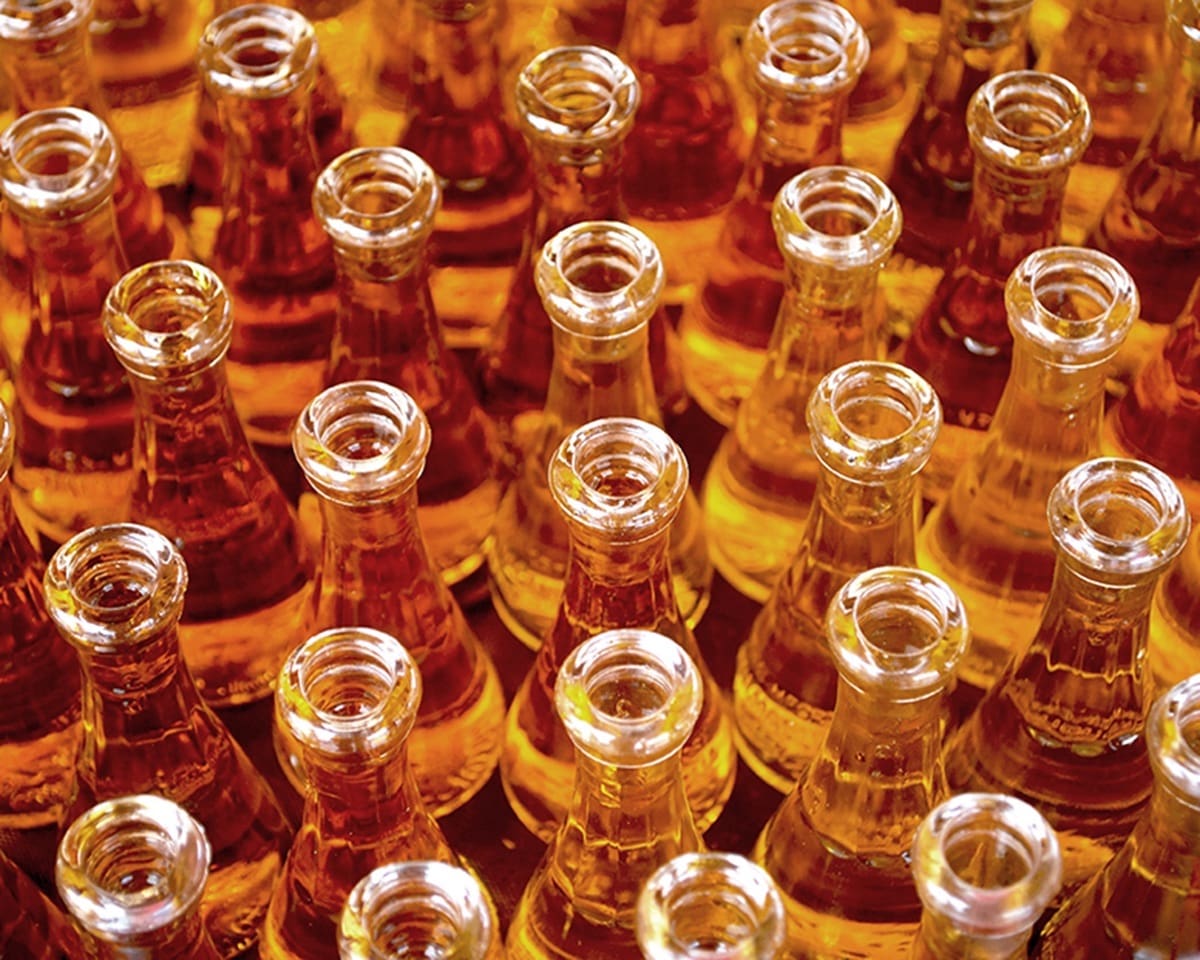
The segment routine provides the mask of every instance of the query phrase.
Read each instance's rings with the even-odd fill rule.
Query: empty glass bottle
[[[1200,954],[1200,775],[1200,678],[1199,674],[1177,684],[1153,704],[1146,721],[1145,738],[1154,784],[1148,806],[1131,834],[1112,860],[1065,904],[1045,928],[1033,955],[1038,960],[1122,960],[1145,957],[1184,958]]]
[[[569,533],[550,492],[546,470],[561,442],[575,427],[601,417],[634,417],[659,425],[663,417],[655,399],[647,353],[647,326],[662,290],[663,272],[657,248],[641,231],[618,222],[588,221],[563,229],[543,247],[535,279],[554,326],[555,362],[541,420],[527,446],[519,472],[501,500],[487,557],[494,608],[509,629],[530,647],[538,648],[555,619],[567,569]],[[712,576],[698,500],[688,490],[670,532],[671,568],[680,611],[690,624],[697,623],[707,607]]]
[[[811,446],[820,467],[814,499],[798,552],[738,649],[733,684],[733,709],[742,757],[761,777],[781,791],[788,791],[819,748],[835,707],[838,675],[826,641],[825,613],[839,588],[856,573],[885,564],[914,565],[919,500],[916,496],[916,477],[927,459],[940,423],[940,408],[934,391],[919,377],[900,365],[866,360],[843,365],[822,379],[807,404]]]
[[[967,125],[975,157],[972,192],[964,239],[945,263],[945,271],[931,298],[914,320],[911,336],[904,345],[900,358],[932,383],[943,403],[946,421],[926,475],[926,495],[934,501],[942,499],[960,468],[982,442],[983,433],[993,418],[1011,368],[1013,345],[1006,318],[1004,291],[1009,276],[1025,256],[1057,242],[1063,196],[1069,170],[1088,142],[1090,124],[1088,104],[1070,83],[1051,74],[1016,70],[995,77],[975,91],[967,111]]]
[[[29,878],[9,859],[0,852],[0,955],[18,960],[74,960],[85,955],[83,946],[74,928],[61,912]]]
[[[839,675],[836,708],[819,751],[757,840],[754,855],[778,883],[789,919],[787,950],[817,960],[847,957],[902,957],[912,949],[922,910],[909,863],[912,838],[921,821],[948,795],[940,754],[946,714],[944,695],[968,640],[965,612],[952,591],[935,576],[911,568],[882,566],[849,579],[831,602],[826,620],[829,648]]]
[[[774,222],[788,270],[785,294],[763,368],[713,458],[701,491],[714,564],[730,584],[759,602],[764,600],[797,551],[814,495],[818,472],[803,412],[821,377],[843,363],[882,355],[882,315],[875,282],[900,230],[901,214],[892,194],[876,176],[848,167],[816,167],[790,180],[780,191],[774,205]]]
[[[406,863],[391,863],[375,868],[354,886],[342,911],[338,935],[341,960],[401,960],[412,957],[425,957],[431,960],[503,960],[502,941],[494,924],[488,899],[478,879],[460,867],[438,861],[415,861]]]
[[[63,834],[56,864],[56,879],[59,896],[89,941],[87,955],[98,960],[221,960],[201,919],[200,906],[209,873],[211,850],[203,829],[181,806],[160,796],[146,794],[120,797],[97,804],[78,817]]]
[[[442,195],[433,170],[419,156],[400,148],[375,147],[347,152],[328,165],[318,178],[313,194],[314,211],[333,243],[338,274],[340,298],[326,380],[331,383],[370,379],[391,383],[408,393],[423,410],[432,431],[429,453],[418,483],[420,525],[434,564],[448,583],[457,583],[479,568],[501,493],[503,454],[495,428],[476,400],[456,355],[447,350],[429,290],[427,243]]]
[[[281,671],[276,697],[276,722],[299,748],[306,777],[305,802],[300,827],[272,899],[259,950],[262,960],[313,960],[337,957],[337,929],[348,895],[362,877],[376,867],[396,859],[456,861],[439,826],[422,801],[408,764],[407,742],[421,701],[423,682],[415,660],[397,639],[380,631],[360,626],[322,631],[299,645]]]
[[[91,528],[71,539],[55,554],[48,567],[45,582],[46,602],[53,621],[79,655],[84,677],[83,714],[84,739],[76,770],[77,791],[69,816],[78,816],[100,800],[152,790],[180,804],[205,827],[214,858],[200,909],[221,956],[230,958],[255,943],[291,834],[274,795],[215,714],[204,704],[178,651],[177,623],[183,606],[187,572],[179,552],[166,537],[149,528],[129,523]]]
[[[841,163],[841,127],[851,91],[868,57],[866,37],[850,13],[828,0],[781,0],[763,9],[744,38],[746,69],[758,103],[757,133],[732,206],[727,211],[706,276],[696,298],[686,305],[680,322],[688,389],[706,411],[724,425],[732,424],[737,406],[759,378],[784,293],[786,241],[772,231],[772,205],[787,180],[813,166]]]
[[[637,915],[638,942],[646,960],[714,960],[725,957],[741,960],[782,960],[786,923],[783,904],[773,880],[764,870],[739,855],[728,853],[685,853],[676,857],[653,873],[639,895]]]
[[[398,388],[376,381],[353,381],[328,388],[308,405],[294,431],[295,454],[306,477],[319,498],[323,524],[322,543],[306,631],[368,625],[398,637],[419,664],[426,692],[418,712],[410,744],[411,764],[421,795],[436,816],[465,803],[490,777],[501,749],[504,702],[495,667],[431,562],[419,525],[416,486],[431,442],[428,422],[412,398]],[[299,782],[298,768],[288,761],[283,768]]]
[[[919,565],[940,575],[957,590],[971,617],[972,642],[960,670],[958,691],[965,701],[984,692],[1001,673],[1013,652],[1021,649],[1035,634],[1054,574],[1054,551],[1046,516],[1046,501],[1053,487],[1070,468],[1098,453],[1103,415],[1105,367],[1119,347],[1137,313],[1138,295],[1126,270],[1106,255],[1080,248],[1056,247],[1033,253],[1011,275],[1005,293],[1009,324],[1014,340],[1011,374],[981,447],[964,465],[945,500],[927,516],[917,539]]]
[[[701,849],[701,841],[688,806],[681,775],[681,753],[707,698],[699,670],[680,644],[648,630],[623,629],[600,633],[565,657],[555,681],[555,708],[576,754],[574,785],[567,814],[522,894],[509,928],[506,947],[509,960],[642,960],[635,936],[637,901],[642,887],[656,869],[678,855]]]

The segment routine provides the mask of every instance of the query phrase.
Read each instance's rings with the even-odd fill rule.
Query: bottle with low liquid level
[[[637,901],[643,886],[656,869],[680,854],[702,849],[684,791],[680,757],[706,699],[699,671],[681,645],[652,631],[627,629],[601,633],[568,654],[555,681],[555,708],[576,754],[574,785],[568,810],[519,901],[507,935],[507,956],[512,960],[643,960],[636,941]]]
[[[829,648],[839,673],[837,703],[823,743],[792,792],[767,824],[754,847],[754,859],[765,867],[779,886],[788,916],[787,950],[813,960],[840,960],[845,957],[903,957],[911,950],[918,931],[922,908],[908,862],[913,835],[921,822],[948,794],[940,753],[946,718],[946,691],[967,642],[966,617],[960,602],[942,580],[912,568],[883,566],[849,579],[830,604],[827,620]]]
[[[752,389],[766,360],[769,343],[785,293],[785,245],[772,228],[772,207],[778,192],[790,178],[813,166],[841,163],[841,128],[850,94],[869,53],[864,33],[849,12],[827,0],[781,0],[765,8],[754,21],[744,39],[745,67],[758,102],[757,132],[733,202],[726,213],[710,264],[696,298],[685,306],[680,323],[688,390],[711,417],[728,426],[733,422],[738,404]]]
[[[0,851],[0,955],[18,960],[77,960],[85,955],[83,946],[73,925],[26,874]]]

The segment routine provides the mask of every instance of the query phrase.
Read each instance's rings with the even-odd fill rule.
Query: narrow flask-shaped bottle
[[[680,323],[688,390],[709,414],[724,425],[731,425],[738,405],[759,377],[784,293],[786,247],[772,228],[772,205],[787,180],[811,167],[842,162],[841,130],[849,95],[867,59],[868,45],[862,29],[847,10],[827,0],[781,0],[765,8],[752,23],[744,42],[746,70],[757,100],[757,132],[733,202],[726,213],[711,261],[697,297],[686,305]]]
[[[322,543],[306,630],[310,631],[347,626],[375,627],[399,638],[419,664],[426,692],[417,715],[410,746],[411,766],[422,796],[436,816],[464,804],[493,772],[501,748],[504,702],[495,667],[432,563],[418,523],[417,483],[431,442],[428,422],[412,398],[396,387],[375,381],[353,381],[327,388],[307,406],[294,432],[295,454],[308,481],[320,499]],[[284,771],[295,776],[300,768],[287,761]]]
[[[681,775],[681,754],[707,698],[699,671],[680,644],[648,630],[622,629],[599,634],[572,651],[562,662],[555,684],[555,708],[576,754],[574,785],[568,810],[519,901],[506,938],[509,960],[642,960],[635,933],[638,895],[653,872],[676,856],[701,849],[701,841],[690,812]]]
[[[487,558],[493,601],[502,620],[520,640],[537,649],[556,616],[567,568],[569,534],[551,493],[546,470],[560,444],[575,427],[601,417],[634,417],[660,426],[664,420],[655,398],[647,352],[647,329],[663,285],[663,270],[657,247],[639,230],[618,222],[586,221],[562,230],[544,246],[538,263],[536,282],[555,329],[555,362],[541,420],[528,445],[517,476],[501,500]],[[708,605],[712,573],[697,497],[688,490],[670,532],[670,556],[675,594],[685,620],[697,623]]]
[[[75,960],[86,955],[83,946],[73,925],[26,874],[0,851],[0,955],[27,960]]]
[[[503,454],[495,427],[476,401],[457,356],[447,349],[430,292],[427,248],[441,194],[434,172],[424,160],[402,148],[375,147],[347,152],[328,165],[318,178],[313,195],[314,211],[334,246],[340,296],[326,380],[331,383],[370,379],[389,383],[407,392],[424,412],[432,432],[429,452],[418,483],[420,524],[434,564],[448,583],[454,584],[478,570],[500,497]]]
[[[919,506],[915,482],[934,442],[941,419],[935,392],[919,377],[900,365],[876,361],[862,361],[844,365],[823,378],[807,403],[812,448],[820,468],[814,502],[797,554],[751,626],[750,634],[738,649],[733,685],[733,709],[742,757],[761,777],[781,791],[788,791],[819,748],[832,716],[838,689],[838,674],[826,641],[825,614],[838,589],[855,574],[885,564],[913,565]]]
[[[546,839],[568,809],[574,772],[571,747],[555,714],[554,685],[567,656],[593,634],[620,628],[652,630],[677,642],[695,662],[703,680],[703,705],[694,733],[683,750],[682,761],[687,794],[698,827],[703,830],[718,817],[732,789],[735,763],[730,723],[719,690],[700,657],[699,648],[682,615],[672,585],[669,533],[688,488],[688,466],[681,450],[662,429],[641,420],[604,417],[576,429],[562,442],[549,467],[549,488],[570,536],[570,552],[558,614],[510,709],[501,764],[504,785],[515,812],[533,832]]]
[[[814,495],[819,466],[811,451],[804,409],[819,380],[841,363],[881,357],[883,325],[876,280],[901,228],[901,213],[889,189],[874,175],[848,167],[816,167],[794,178],[782,187],[774,204],[774,224],[787,267],[786,289],[763,369],[736,413],[734,423],[721,442],[706,475],[702,495],[714,564],[728,582],[753,599],[763,602],[797,551]]]
[[[59,896],[89,941],[87,956],[102,960],[137,960],[147,956],[160,960],[217,960],[221,959],[202,921],[200,907],[209,874],[211,850],[203,829],[181,806],[160,796],[145,794],[114,798],[91,807],[68,827],[61,841],[56,866],[56,880]]]
[[[255,942],[291,834],[274,795],[215,714],[203,702],[178,651],[177,627],[188,577],[181,555],[168,539],[152,529],[128,523],[91,528],[71,539],[52,558],[45,577],[46,604],[54,622],[79,655],[84,677],[83,705],[84,739],[76,770],[77,791],[70,814],[74,818],[100,800],[152,790],[182,805],[206,828],[214,859],[200,909],[221,956],[232,957]]]
[[[1000,675],[1014,650],[1020,650],[1035,634],[1054,573],[1054,551],[1046,516],[1046,502],[1053,487],[1069,469],[1099,452],[1103,416],[1105,366],[1117,351],[1137,313],[1138,295],[1127,272],[1109,256],[1081,248],[1053,247],[1029,255],[1011,275],[1004,295],[1015,348],[1009,378],[984,442],[959,473],[946,499],[924,520],[917,542],[919,566],[937,573],[957,590],[971,616],[972,642],[960,671],[958,693],[977,698]]]

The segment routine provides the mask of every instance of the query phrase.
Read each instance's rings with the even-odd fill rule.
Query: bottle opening
[[[973,95],[968,107],[967,122],[973,148],[979,157],[1004,168],[1013,175],[1032,176],[1068,166],[1080,156],[1090,140],[1092,129],[1090,109],[1086,99],[1071,82],[1057,75],[1030,70],[1002,73],[982,85]]]
[[[850,87],[859,77],[869,55],[869,45],[861,27],[848,11],[824,0],[782,0],[763,9],[752,24],[746,38],[746,55],[753,77],[768,94],[776,91],[785,97],[826,96],[837,90]]]
[[[92,113],[74,108],[56,108],[30,112],[12,122],[0,138],[0,187],[17,212],[30,216],[47,216],[62,220],[81,217],[112,196],[119,156],[115,139],[106,124]]]
[[[312,26],[301,14],[286,8],[265,4],[251,4],[235,8],[213,19],[206,28],[201,38],[198,57],[206,81],[214,90],[240,97],[271,98],[283,96],[313,82],[317,61],[317,43]]]
[[[899,234],[902,221],[899,206],[889,188],[874,175],[856,168],[841,166],[824,166],[810,169],[786,182],[777,195],[773,207],[773,220],[779,246],[786,257],[817,264],[836,271],[875,270],[888,257]]]
[[[594,147],[602,145],[628,132],[640,98],[638,82],[632,70],[615,54],[596,46],[567,46],[547,50],[536,56],[519,75],[516,94],[522,122],[530,136]]]
[[[44,41],[77,31],[91,19],[93,12],[93,0],[0,0],[0,41],[20,42]],[[36,53],[43,55],[49,52],[40,45]]]

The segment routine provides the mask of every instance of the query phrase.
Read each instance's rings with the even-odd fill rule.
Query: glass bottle
[[[491,338],[517,261],[532,200],[529,158],[522,139],[510,122],[501,97],[499,56],[495,32],[501,12],[498,0],[412,0],[411,61],[407,125],[399,143],[424,158],[438,174],[444,195],[432,238],[433,264],[430,287],[450,347],[480,347]]]
[[[18,509],[42,552],[48,552],[80,529],[121,517],[129,492],[133,422],[132,398],[121,367],[104,341],[99,322],[105,295],[127,268],[122,244],[116,236],[112,198],[119,152],[110,130],[94,115],[71,107],[25,113],[0,136],[0,190],[20,220],[30,265],[31,317],[16,376],[14,485]]]
[[[350,151],[333,161],[319,176],[312,197],[317,217],[333,244],[341,293],[326,379],[330,383],[370,379],[390,383],[406,391],[424,411],[432,432],[429,454],[418,482],[420,524],[434,564],[448,583],[457,583],[479,568],[500,497],[504,456],[494,425],[478,404],[456,355],[447,349],[430,294],[427,249],[441,195],[433,170],[421,158],[401,148],[375,147]]]
[[[1090,126],[1088,104],[1070,83],[1055,75],[1030,71],[1014,71],[994,77],[975,92],[968,107],[967,124],[975,159],[972,191],[964,241],[950,254],[942,277],[921,313],[913,319],[911,335],[902,348],[900,359],[930,381],[943,401],[945,424],[926,475],[926,496],[935,502],[943,498],[961,467],[983,442],[983,432],[992,421],[1010,372],[1014,341],[1006,323],[1005,283],[1023,257],[1057,242],[1065,183],[1071,166],[1088,142]]]
[[[703,831],[718,817],[732,789],[735,763],[730,723],[717,687],[707,669],[672,588],[669,530],[688,489],[688,465],[681,450],[662,429],[640,420],[613,417],[595,420],[575,430],[561,443],[549,466],[549,488],[571,538],[562,598],[554,622],[509,711],[501,769],[505,790],[518,817],[535,833],[546,839],[567,811],[574,773],[571,747],[555,714],[553,685],[568,654],[592,635],[615,628],[648,629],[669,637],[689,653],[703,677],[704,703],[693,735],[684,748],[682,758],[685,786],[697,827]]]
[[[848,167],[816,167],[788,181],[775,198],[774,223],[788,271],[784,298],[768,350],[767,361],[722,440],[705,476],[702,497],[714,564],[730,584],[759,602],[765,600],[797,551],[816,486],[818,470],[802,412],[819,380],[842,362],[877,358],[882,354],[882,315],[875,282],[900,230],[901,212],[888,188],[874,175]]]
[[[807,404],[811,446],[819,466],[813,505],[797,553],[738,648],[733,683],[733,710],[742,758],[774,788],[787,792],[819,748],[835,707],[838,675],[826,642],[825,613],[838,589],[856,573],[885,564],[914,565],[918,514],[917,475],[927,460],[940,423],[940,409],[935,393],[920,377],[898,364],[864,360],[839,367],[820,381]]]
[[[627,224],[605,221],[585,221],[562,230],[544,246],[536,268],[536,283],[554,327],[555,360],[542,417],[528,443],[518,474],[501,499],[487,558],[493,604],[502,621],[523,642],[536,649],[554,622],[567,569],[569,538],[567,528],[552,497],[546,470],[562,440],[576,427],[601,417],[634,417],[660,426],[664,420],[655,398],[647,352],[647,328],[663,286],[663,269],[658,250],[645,234]],[[707,609],[712,572],[697,498],[688,490],[670,532],[670,551],[675,595],[684,618],[694,625]]]
[[[975,711],[945,747],[948,780],[956,790],[985,790],[1010,793],[1036,806],[1057,831],[1063,850],[1064,898],[1101,867],[1127,837],[1149,796],[1151,780],[1142,733],[1150,684],[1144,668],[1153,595],[1160,576],[1185,545],[1190,521],[1181,493],[1165,473],[1138,460],[1092,459],[1068,471],[1050,494],[1046,510],[1057,555],[1053,584],[1036,634],[1026,649],[1019,648]]]
[[[369,12],[370,22],[365,50],[360,50],[359,57],[365,61],[365,75],[356,126],[359,142],[366,144],[394,143],[399,141],[407,115],[412,62],[411,36],[412,0],[370,0]]]
[[[1082,956],[1092,960],[1121,960],[1132,957],[1188,958],[1200,952],[1200,710],[1200,676],[1193,676],[1172,688],[1153,704],[1146,722],[1145,737],[1154,784],[1148,806],[1129,837],[1108,865],[1059,910],[1044,930],[1033,956],[1039,960],[1069,960]]]
[[[1137,315],[1138,297],[1128,273],[1110,257],[1084,248],[1054,247],[1030,255],[1013,271],[1004,294],[1014,345],[1011,372],[993,420],[978,451],[964,465],[945,500],[927,516],[917,537],[918,564],[940,575],[957,590],[971,617],[972,641],[960,671],[957,692],[964,702],[980,696],[998,677],[1014,651],[1022,649],[1036,631],[1053,576],[1054,551],[1046,516],[1046,501],[1054,486],[1071,467],[1098,454],[1103,416],[1105,370]]]
[[[136,403],[130,520],[152,526],[172,540],[187,563],[189,584],[178,633],[182,654],[201,694],[213,706],[232,706],[269,696],[280,666],[297,637],[312,566],[293,511],[278,484],[250,447],[233,405],[223,362],[234,328],[230,299],[220,279],[204,266],[182,261],[161,261],[131,270],[109,291],[102,320],[107,341],[126,370]]]
[[[744,40],[747,73],[757,99],[758,129],[732,205],[727,211],[707,273],[695,299],[686,305],[680,322],[688,389],[710,416],[728,426],[733,422],[736,409],[759,377],[784,293],[785,255],[772,227],[772,205],[787,180],[813,166],[841,163],[841,128],[851,91],[868,57],[867,41],[860,27],[848,11],[826,0],[781,0],[765,8],[755,19]]]
[[[199,908],[209,875],[211,849],[203,829],[181,806],[160,796],[144,794],[120,797],[97,804],[78,817],[63,834],[55,867],[58,894],[89,942],[87,956],[102,960],[221,960],[202,921]]]
[[[73,926],[28,876],[0,852],[0,956],[11,957],[15,960],[74,960],[85,955],[83,946]]]
[[[735,853],[683,853],[656,870],[644,886],[638,900],[637,919],[638,942],[646,960],[714,960],[724,957],[740,960],[782,960],[786,921],[783,904],[773,880],[763,869]]]
[[[504,702],[495,667],[450,592],[432,566],[418,522],[416,487],[431,442],[428,422],[412,398],[396,387],[373,381],[353,381],[328,388],[309,404],[294,429],[294,451],[306,478],[319,497],[323,531],[321,551],[308,616],[308,632],[342,626],[370,626],[398,637],[419,664],[426,692],[416,719],[409,750],[414,776],[424,801],[438,817],[466,802],[490,778],[501,748]],[[283,764],[290,777],[298,773],[292,762]]]
[[[644,884],[657,868],[680,854],[702,849],[685,794],[681,773],[681,752],[707,700],[701,675],[692,659],[678,643],[649,630],[622,629],[603,632],[574,649],[563,661],[555,682],[554,706],[576,755],[574,782],[567,813],[522,894],[509,927],[506,952],[510,960],[642,960],[635,938],[637,899]]]
[[[835,710],[817,754],[759,837],[753,854],[778,883],[788,916],[788,951],[814,958],[906,956],[917,934],[922,909],[909,864],[912,837],[920,823],[948,794],[940,753],[946,718],[946,691],[967,642],[967,623],[961,603],[945,583],[925,572],[906,567],[880,566],[849,579],[830,602],[826,622],[829,651],[839,672]]]
[[[667,271],[667,302],[681,303],[694,296],[716,244],[723,213],[733,199],[742,170],[744,133],[735,111],[733,96],[715,51],[715,4],[709,0],[629,0],[620,48],[622,59],[632,67],[641,85],[642,99],[636,123],[626,145],[622,182],[632,224],[644,230],[660,248]]]
[[[152,790],[180,804],[205,827],[214,856],[200,911],[220,955],[231,957],[255,943],[291,834],[273,793],[220,721],[202,699],[178,651],[177,627],[188,577],[181,555],[168,538],[149,528],[127,523],[90,528],[72,539],[52,557],[45,578],[46,603],[53,621],[79,655],[84,677],[83,710],[84,739],[76,770],[77,791],[69,815],[72,819],[103,799]]]
[[[391,860],[432,859],[453,863],[455,858],[439,826],[422,801],[408,763],[407,740],[415,722],[424,684],[413,657],[395,637],[363,626],[325,630],[302,643],[287,660],[281,672],[276,697],[276,723],[298,747],[306,775],[305,802],[299,830],[272,898],[260,948],[262,960],[312,960],[337,956],[337,924],[348,895],[364,874]]]
[[[338,937],[341,960],[400,960],[412,957],[425,957],[437,960],[503,960],[502,942],[491,915],[488,898],[477,878],[460,867],[438,861],[415,861],[404,863],[391,863],[375,868],[355,885],[341,914]]]

